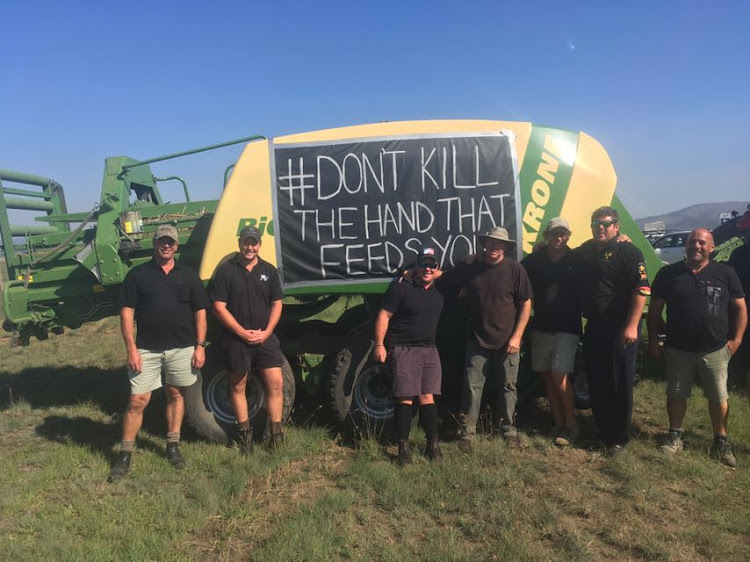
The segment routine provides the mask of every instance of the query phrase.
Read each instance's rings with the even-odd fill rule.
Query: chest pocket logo
[[[265,274],[261,274],[259,278],[261,282],[262,281],[268,281],[268,276]]]

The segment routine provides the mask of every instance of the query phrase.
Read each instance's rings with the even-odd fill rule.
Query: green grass
[[[565,451],[550,446],[543,434],[550,417],[543,407],[535,414],[543,419],[523,435],[523,449],[509,450],[492,436],[482,436],[473,454],[462,455],[454,442],[444,443],[444,463],[432,465],[417,451],[413,465],[400,469],[392,462],[395,448],[364,440],[356,450],[341,446],[325,424],[307,419],[290,424],[283,449],[272,453],[261,447],[251,458],[242,458],[235,449],[205,443],[185,428],[182,448],[189,465],[181,474],[171,470],[163,455],[163,398],[155,396],[147,412],[130,475],[116,485],[105,482],[119,436],[119,416],[127,401],[124,350],[113,318],[22,348],[8,349],[6,337],[0,344],[0,560],[385,560],[586,560],[621,559],[660,560],[747,560],[750,555],[750,415],[746,395],[731,395],[730,436],[741,467],[731,471],[707,456],[712,436],[704,399],[697,390],[688,405],[688,450],[672,461],[657,450],[666,425],[663,382],[642,380],[636,388],[635,437],[625,453],[614,459],[606,458],[593,442]],[[411,437],[418,451],[425,438],[416,429]],[[584,428],[593,427],[588,413],[581,413]]]

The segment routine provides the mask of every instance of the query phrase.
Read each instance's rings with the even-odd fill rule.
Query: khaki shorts
[[[140,372],[129,370],[128,374],[131,386],[131,394],[144,394],[162,387],[162,369],[164,373],[164,382],[172,386],[181,387],[190,386],[196,382],[198,370],[192,367],[192,358],[194,351],[194,347],[177,348],[164,351],[151,351],[138,348],[142,363],[142,368]]]
[[[665,347],[665,358],[668,382],[667,389],[667,397],[674,399],[685,400],[690,397],[692,384],[697,374],[703,388],[703,394],[711,402],[717,403],[728,401],[727,383],[728,377],[728,365],[731,353],[727,345],[716,351],[708,353],[688,352],[669,347]]]
[[[574,368],[575,360],[579,339],[578,335],[565,332],[553,333],[531,330],[531,360],[532,370],[540,373],[552,371],[562,373],[571,373]]]

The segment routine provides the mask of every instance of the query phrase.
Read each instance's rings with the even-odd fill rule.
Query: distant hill
[[[677,230],[691,230],[697,227],[704,227],[712,229],[719,225],[719,217],[721,213],[735,211],[741,214],[747,209],[748,201],[728,201],[730,202],[707,203],[695,205],[673,212],[636,219],[638,225],[642,230],[645,223],[660,221],[664,222],[666,230],[670,231]]]

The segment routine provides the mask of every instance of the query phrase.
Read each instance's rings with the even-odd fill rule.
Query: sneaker
[[[399,466],[405,466],[412,463],[412,458],[410,445],[408,440],[399,440],[398,447],[398,453],[397,462]]]
[[[680,432],[674,431],[669,431],[666,442],[660,448],[661,452],[667,455],[671,456],[683,450],[684,446],[683,440]]]
[[[184,458],[180,452],[178,443],[167,443],[166,448],[166,457],[170,464],[177,470],[182,470],[186,466],[186,462]]]
[[[112,483],[121,479],[129,472],[131,460],[132,452],[125,452],[121,451],[111,468],[111,470],[108,478],[108,482]]]
[[[620,455],[625,449],[624,445],[618,444],[614,444],[607,447],[607,454],[608,456],[613,458]]]
[[[440,447],[439,440],[436,438],[428,441],[426,447],[425,453],[427,458],[432,461],[438,461],[442,460],[442,453]]]
[[[576,441],[579,436],[580,432],[577,426],[570,428],[565,428],[561,433],[554,441],[555,445],[562,447],[566,447],[572,445]]]
[[[246,430],[241,428],[238,433],[239,448],[241,455],[249,455],[253,453],[254,447],[253,439],[252,434],[252,425],[250,428]]]
[[[721,461],[725,465],[734,469],[737,465],[736,459],[731,450],[729,442],[725,440],[715,440],[711,448],[711,455]]]

